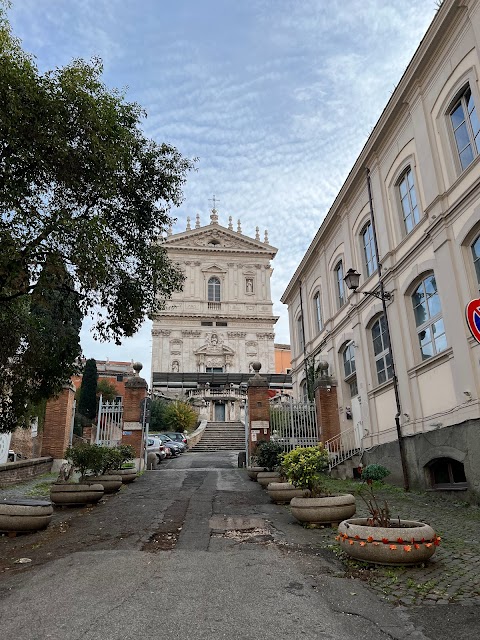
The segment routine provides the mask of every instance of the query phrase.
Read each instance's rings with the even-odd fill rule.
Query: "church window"
[[[218,277],[211,277],[208,282],[208,302],[220,302],[220,295],[221,285],[220,281]]]

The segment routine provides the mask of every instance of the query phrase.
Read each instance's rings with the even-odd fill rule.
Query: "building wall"
[[[377,240],[385,289],[393,294],[387,308],[401,400],[401,424],[404,435],[412,437],[480,419],[479,344],[471,337],[465,321],[465,305],[478,295],[480,278],[476,274],[471,246],[480,235],[480,134],[471,164],[461,167],[450,113],[468,85],[477,113],[480,108],[479,74],[480,14],[478,1],[445,0],[385,109],[347,179],[281,299],[288,305],[292,344],[292,370],[295,394],[300,397],[304,371],[304,358],[299,319],[302,307],[306,354],[329,362],[330,370],[338,379],[338,406],[341,429],[352,428],[351,411],[354,423],[362,424],[366,449],[394,441],[396,404],[391,380],[379,381],[371,329],[383,313],[380,300],[364,293],[379,286],[376,268],[369,276],[362,232],[371,220],[365,167],[370,171]],[[422,358],[419,336],[428,335],[433,326],[427,318],[424,328],[417,326],[412,297],[423,280],[431,284],[433,275],[437,293],[432,301],[432,317],[444,322],[435,325],[439,348],[431,357]],[[403,217],[400,188],[407,171],[413,180],[419,216],[410,229]],[[356,293],[346,290],[343,304],[339,304],[335,268],[341,260],[344,274],[351,267],[361,273],[360,286]],[[353,352],[357,370],[348,377],[343,356]],[[321,300],[322,319],[319,327],[315,301],[317,292]],[[480,473],[466,462],[472,486]],[[471,133],[476,122],[475,113],[470,117]],[[441,450],[432,448],[431,457],[440,456]],[[439,338],[445,328],[446,344]]]
[[[275,360],[275,373],[284,374],[290,373],[291,369],[291,350],[290,345],[278,344],[274,344]]]

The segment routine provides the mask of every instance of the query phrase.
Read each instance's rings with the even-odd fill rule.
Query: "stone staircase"
[[[239,422],[209,422],[199,442],[192,447],[189,451],[198,452],[209,452],[225,450],[236,451],[245,450],[245,432],[244,425]]]

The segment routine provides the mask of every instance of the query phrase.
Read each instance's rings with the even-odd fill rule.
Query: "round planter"
[[[104,487],[100,484],[94,484],[80,483],[76,484],[64,483],[55,483],[51,485],[50,498],[53,503],[57,505],[81,505],[97,503],[101,499],[104,494]]]
[[[356,518],[341,522],[338,529],[338,539],[341,547],[347,554],[356,559],[376,564],[395,565],[412,565],[426,562],[435,552],[440,540],[430,526],[421,522],[400,520],[400,526],[388,527],[374,527],[367,525],[367,518]]]
[[[87,482],[91,482],[93,484],[99,484],[103,485],[105,494],[110,494],[115,492],[119,490],[122,485],[122,477],[116,474],[109,475],[105,475],[91,476],[87,478]]]
[[[257,479],[257,474],[260,472],[265,472],[265,468],[263,467],[248,467],[247,469],[247,473],[251,480],[256,481]]]
[[[290,503],[292,513],[296,519],[303,523],[318,524],[331,524],[338,523],[355,514],[356,508],[354,495],[348,494],[343,495],[312,498],[297,497],[292,499]]]
[[[277,504],[289,504],[292,498],[297,497],[304,497],[307,493],[305,490],[296,488],[295,486],[287,482],[272,482],[267,485],[267,491],[271,499],[271,501]]]
[[[38,531],[47,527],[51,520],[53,512],[53,507],[51,501],[19,499],[6,499],[0,502],[0,532],[15,532],[17,533]]]
[[[120,476],[123,484],[132,482],[137,478],[137,472],[135,468],[124,468],[126,469],[111,470],[107,471],[106,475],[111,476]]]
[[[265,489],[269,483],[275,482],[279,482],[282,478],[278,472],[262,472],[257,472],[257,482]]]

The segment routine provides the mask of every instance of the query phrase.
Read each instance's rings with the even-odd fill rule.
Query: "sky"
[[[40,71],[62,67],[74,58],[100,57],[104,64],[104,80],[108,87],[125,89],[127,100],[141,104],[148,114],[142,125],[148,137],[175,145],[185,157],[198,158],[197,171],[189,174],[181,207],[170,212],[177,219],[173,233],[185,231],[187,215],[194,221],[198,212],[202,226],[208,223],[214,193],[221,225],[228,226],[228,216],[241,220],[243,234],[254,237],[257,224],[262,237],[267,228],[270,243],[279,249],[273,264],[272,293],[275,315],[281,316],[275,327],[275,342],[290,344],[287,309],[279,300],[330,207],[436,12],[436,0],[151,0],[13,0],[9,15],[14,34],[22,40],[23,48],[35,56]],[[118,346],[94,341],[86,320],[80,337],[85,358],[143,362],[142,375],[149,381],[151,369],[151,324],[147,319],[138,334]]]

